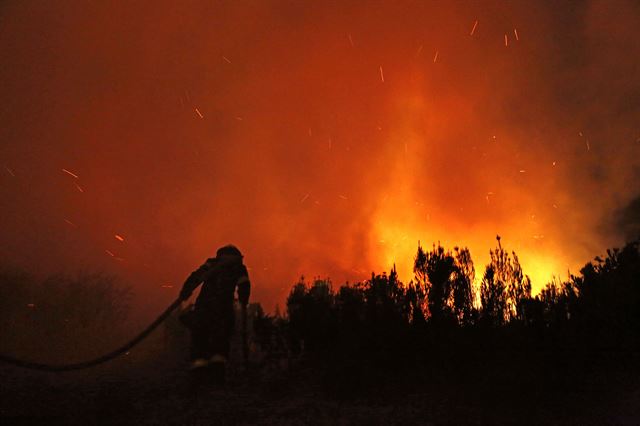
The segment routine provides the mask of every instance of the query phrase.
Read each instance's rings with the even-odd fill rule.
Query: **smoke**
[[[614,218],[614,225],[625,237],[626,241],[632,241],[640,238],[640,197],[637,197],[626,206],[618,211]]]
[[[100,268],[129,278],[151,306],[174,297],[187,274],[222,245],[233,241],[244,251],[257,298],[269,308],[282,301],[298,275],[330,275],[335,282],[362,279],[397,262],[402,279],[408,280],[417,241],[469,246],[480,270],[497,233],[507,248],[516,250],[536,289],[554,274],[562,276],[624,238],[624,229],[608,227],[615,213],[639,195],[640,105],[640,7],[634,2],[533,3],[283,2],[196,2],[27,4],[6,1],[0,9],[0,52],[6,65],[1,69],[0,187],[3,259],[40,272]]]

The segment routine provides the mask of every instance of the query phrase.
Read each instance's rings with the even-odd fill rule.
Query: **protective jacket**
[[[203,282],[203,286],[195,304],[197,310],[206,310],[220,308],[232,307],[235,290],[238,289],[238,300],[242,306],[247,306],[250,294],[250,283],[247,270],[240,256],[219,258],[210,258],[187,278],[181,292],[181,298],[187,299],[196,288]]]
[[[230,346],[230,342],[234,327],[235,317],[233,309],[234,295],[237,287],[239,301],[242,307],[247,308],[250,292],[250,284],[246,267],[242,264],[242,255],[219,255],[215,258],[210,258],[187,278],[179,296],[184,300],[188,299],[192,292],[203,282],[203,285],[195,304],[194,310],[181,320],[190,328],[192,335],[191,356],[195,363],[203,363],[209,360],[224,360],[228,358]],[[220,250],[238,251],[232,247]]]

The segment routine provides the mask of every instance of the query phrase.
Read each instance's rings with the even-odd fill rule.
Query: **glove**
[[[191,296],[192,292],[187,286],[183,286],[183,287],[179,295],[179,298],[184,301],[188,299]]]

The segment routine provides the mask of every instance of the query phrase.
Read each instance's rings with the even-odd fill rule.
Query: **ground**
[[[229,383],[223,388],[207,388],[194,391],[190,384],[184,363],[172,363],[173,359],[143,360],[131,357],[119,360],[112,364],[83,372],[59,374],[30,372],[4,366],[0,372],[2,381],[0,413],[3,424],[131,424],[302,425],[365,424],[369,425],[448,424],[637,424],[640,420],[640,394],[637,381],[627,383],[622,393],[613,393],[605,387],[609,380],[622,381],[629,379],[622,377],[603,377],[579,389],[555,389],[523,391],[507,387],[492,389],[491,394],[471,391],[478,388],[473,384],[450,384],[437,390],[425,387],[424,392],[403,393],[392,388],[368,389],[365,396],[352,395],[338,397],[327,391],[322,378],[309,362],[297,361],[291,365],[284,362],[243,370],[233,367],[229,374]]]

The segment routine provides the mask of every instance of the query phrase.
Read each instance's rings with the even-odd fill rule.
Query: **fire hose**
[[[131,340],[122,346],[108,353],[96,358],[82,362],[67,364],[48,364],[23,360],[9,355],[0,354],[0,362],[2,362],[23,368],[42,371],[55,372],[61,372],[84,369],[104,363],[113,359],[127,352],[143,340],[159,326],[182,302],[182,298],[178,298],[158,317],[144,330]]]

